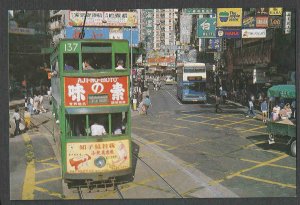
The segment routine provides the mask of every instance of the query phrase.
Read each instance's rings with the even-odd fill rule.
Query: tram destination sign
[[[124,105],[128,105],[129,101],[128,82],[128,76],[122,76],[120,77],[106,77],[92,78],[64,77],[64,101],[66,107],[85,107],[101,105],[111,106]]]

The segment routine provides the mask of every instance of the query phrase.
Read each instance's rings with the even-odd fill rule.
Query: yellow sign
[[[88,173],[105,172],[121,170],[125,169],[130,168],[130,149],[129,140],[119,140],[115,141],[100,142],[80,143],[82,142],[74,143],[67,143],[66,155],[67,167],[67,173]]]
[[[269,15],[274,15],[281,16],[283,11],[283,8],[279,7],[275,7],[273,8],[269,8]]]
[[[242,8],[218,8],[217,11],[217,27],[238,27],[242,25]]]

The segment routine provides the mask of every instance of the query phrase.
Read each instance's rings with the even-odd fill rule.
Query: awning
[[[267,93],[268,97],[278,97],[291,99],[295,99],[296,97],[296,92],[295,85],[277,85],[275,86],[271,86],[273,87],[269,88]]]

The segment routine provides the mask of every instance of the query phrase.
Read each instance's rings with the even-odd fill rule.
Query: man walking
[[[215,101],[216,99],[215,108],[215,112],[218,113],[218,110],[222,112],[223,111],[220,107],[220,103],[221,99],[220,96],[216,96]]]
[[[251,114],[251,117],[255,118],[256,115],[254,111],[254,105],[252,99],[250,98],[248,102],[249,107],[247,113],[246,117],[249,117]]]

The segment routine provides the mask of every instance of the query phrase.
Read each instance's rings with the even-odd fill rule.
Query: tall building
[[[144,9],[141,13],[141,23],[142,27],[141,36],[142,41],[146,42],[146,48],[148,51],[151,50],[159,51],[161,55],[168,56],[175,56],[176,35],[175,28],[178,18],[178,9]]]

